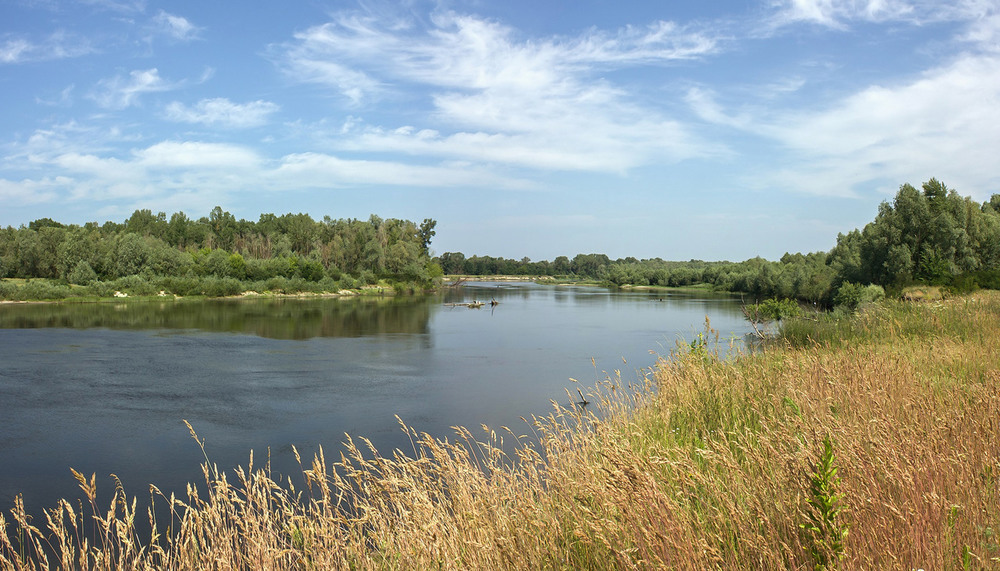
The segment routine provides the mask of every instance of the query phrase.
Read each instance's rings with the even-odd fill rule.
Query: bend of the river
[[[748,330],[737,299],[662,292],[613,292],[602,288],[478,282],[436,296],[334,299],[258,299],[72,304],[7,304],[0,306],[0,509],[6,511],[20,493],[30,509],[53,507],[58,497],[81,497],[69,468],[97,476],[99,489],[113,490],[110,473],[120,477],[129,495],[144,496],[150,482],[169,494],[201,478],[202,453],[181,420],[188,419],[203,440],[210,459],[224,470],[246,463],[252,448],[258,463],[269,453],[276,471],[294,471],[292,444],[308,459],[321,444],[333,458],[347,434],[367,437],[383,452],[411,449],[395,415],[417,430],[441,438],[453,436],[452,426],[508,426],[518,433],[529,432],[521,418],[548,414],[554,401],[569,404],[566,390],[587,389],[618,369],[625,381],[640,379],[658,358],[704,329],[706,316],[724,340],[741,340]],[[493,299],[500,303],[475,309],[448,304]]]

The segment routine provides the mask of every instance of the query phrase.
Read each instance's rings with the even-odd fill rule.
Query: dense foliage
[[[551,262],[481,257],[449,252],[440,256],[439,263],[447,274],[489,275],[506,274],[537,275],[568,275],[601,281],[614,285],[644,285],[674,287],[707,284],[724,291],[741,292],[762,298],[793,298],[821,304],[834,304],[840,296],[856,295],[860,284],[873,284],[892,292],[916,283],[948,286],[961,291],[982,287],[1000,289],[1000,194],[993,195],[990,201],[980,204],[961,196],[935,179],[930,179],[919,191],[909,184],[902,185],[892,203],[883,202],[875,219],[863,229],[839,235],[836,246],[829,252],[786,254],[777,262],[756,258],[740,262],[669,262],[658,258],[641,260],[626,258],[612,261],[604,254],[581,254],[571,259],[561,256]]]
[[[373,214],[368,221],[326,218],[317,222],[307,214],[262,214],[257,222],[238,219],[218,206],[207,216],[194,221],[180,211],[167,218],[166,214],[137,209],[124,223],[65,225],[47,218],[32,221],[27,227],[0,229],[0,277],[59,280],[68,284],[89,286],[94,295],[109,295],[102,289],[130,287],[137,294],[155,293],[157,288],[180,294],[224,295],[241,292],[248,282],[261,282],[262,289],[329,290],[375,283],[381,278],[414,285],[428,284],[442,272],[429,258],[429,247],[436,222],[428,218],[419,224],[406,220],[382,219]],[[64,297],[69,288],[50,283],[38,284],[32,298]]]
[[[437,222],[426,218],[422,223],[371,216],[368,221],[325,218],[318,222],[306,214],[262,214],[257,222],[239,220],[218,206],[207,216],[194,221],[181,212],[169,216],[139,209],[124,223],[65,225],[45,217],[24,227],[0,229],[0,278],[46,278],[88,287],[92,295],[110,295],[119,288],[146,295],[161,290],[179,294],[229,295],[253,288],[274,291],[335,291],[388,279],[411,288],[425,286],[444,273],[483,276],[505,275],[556,276],[599,281],[611,285],[680,287],[702,285],[759,298],[795,299],[821,305],[864,303],[866,285],[874,285],[891,294],[913,283],[945,286],[960,292],[982,287],[1000,290],[1000,193],[980,205],[932,178],[918,190],[909,184],[902,185],[892,203],[882,202],[875,220],[861,229],[838,235],[836,246],[829,252],[785,254],[776,262],[758,257],[741,262],[671,261],[628,257],[615,260],[597,253],[560,256],[551,261],[520,260],[446,252],[431,260],[429,246]],[[43,282],[16,289],[0,283],[0,296],[39,299],[68,297],[71,288]]]

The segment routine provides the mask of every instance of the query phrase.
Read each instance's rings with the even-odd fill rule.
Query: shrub
[[[843,307],[850,311],[855,311],[880,300],[885,297],[885,292],[882,287],[874,284],[866,286],[850,282],[845,282],[838,290],[834,298],[834,302],[835,306]]]
[[[202,286],[204,295],[212,297],[221,297],[241,294],[244,289],[243,283],[233,278],[218,278],[210,277],[202,280]]]
[[[0,298],[5,299],[14,299],[14,295],[19,288],[14,284],[0,279]]]
[[[265,285],[265,290],[278,293],[285,293],[288,289],[288,280],[285,278],[280,276],[276,276],[266,280]]]
[[[337,292],[340,288],[336,280],[331,277],[325,277],[316,284],[322,292]]]
[[[98,279],[95,271],[86,260],[80,260],[74,267],[67,276],[68,283],[79,285],[89,285]]]
[[[164,278],[160,283],[163,290],[177,295],[184,296],[201,295],[203,290],[202,279],[195,277],[172,277],[168,278]]]
[[[130,275],[110,282],[110,286],[114,289],[111,293],[113,295],[114,291],[119,291],[136,296],[146,296],[158,294],[159,289],[157,285],[138,275]]]
[[[326,275],[325,270],[321,263],[313,261],[300,261],[298,268],[299,275],[304,279],[313,282],[317,282],[323,279]]]
[[[64,299],[71,296],[69,286],[53,284],[45,280],[32,280],[25,283],[25,285],[19,288],[14,292],[13,299],[22,300],[49,300]]]

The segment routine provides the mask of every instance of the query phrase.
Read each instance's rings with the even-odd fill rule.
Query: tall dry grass
[[[139,513],[118,484],[110,506],[97,505],[95,480],[77,473],[84,499],[59,502],[42,522],[30,520],[19,500],[0,521],[0,569],[618,569],[816,569],[819,562],[832,569],[1000,569],[1000,295],[983,293],[933,304],[887,303],[843,324],[799,323],[793,341],[724,362],[702,336],[664,362],[639,388],[626,386],[616,372],[592,391],[586,409],[560,408],[520,430],[457,430],[451,441],[438,441],[405,427],[415,443],[408,454],[383,455],[363,439],[350,439],[335,460],[321,452],[291,480],[254,464],[223,472],[206,460],[203,483],[189,486],[182,498],[150,491],[162,509]],[[136,520],[148,518],[153,536],[139,537]]]

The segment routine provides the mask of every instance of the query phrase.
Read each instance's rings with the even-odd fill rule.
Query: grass
[[[1000,293],[986,292],[932,303],[887,302],[853,317],[795,322],[795,333],[764,351],[726,361],[702,344],[683,345],[638,387],[628,387],[617,374],[592,389],[586,409],[555,408],[546,418],[531,419],[527,436],[506,428],[457,431],[453,440],[439,441],[405,428],[415,444],[409,454],[382,455],[363,439],[350,439],[335,459],[321,452],[292,479],[281,478],[255,463],[223,473],[206,458],[203,483],[190,485],[182,497],[150,492],[170,516],[152,521],[153,537],[138,537],[136,505],[118,485],[111,505],[97,505],[94,479],[78,474],[83,500],[58,502],[44,522],[30,521],[19,501],[1,523],[0,569],[501,569],[1000,569],[1000,359]]]

